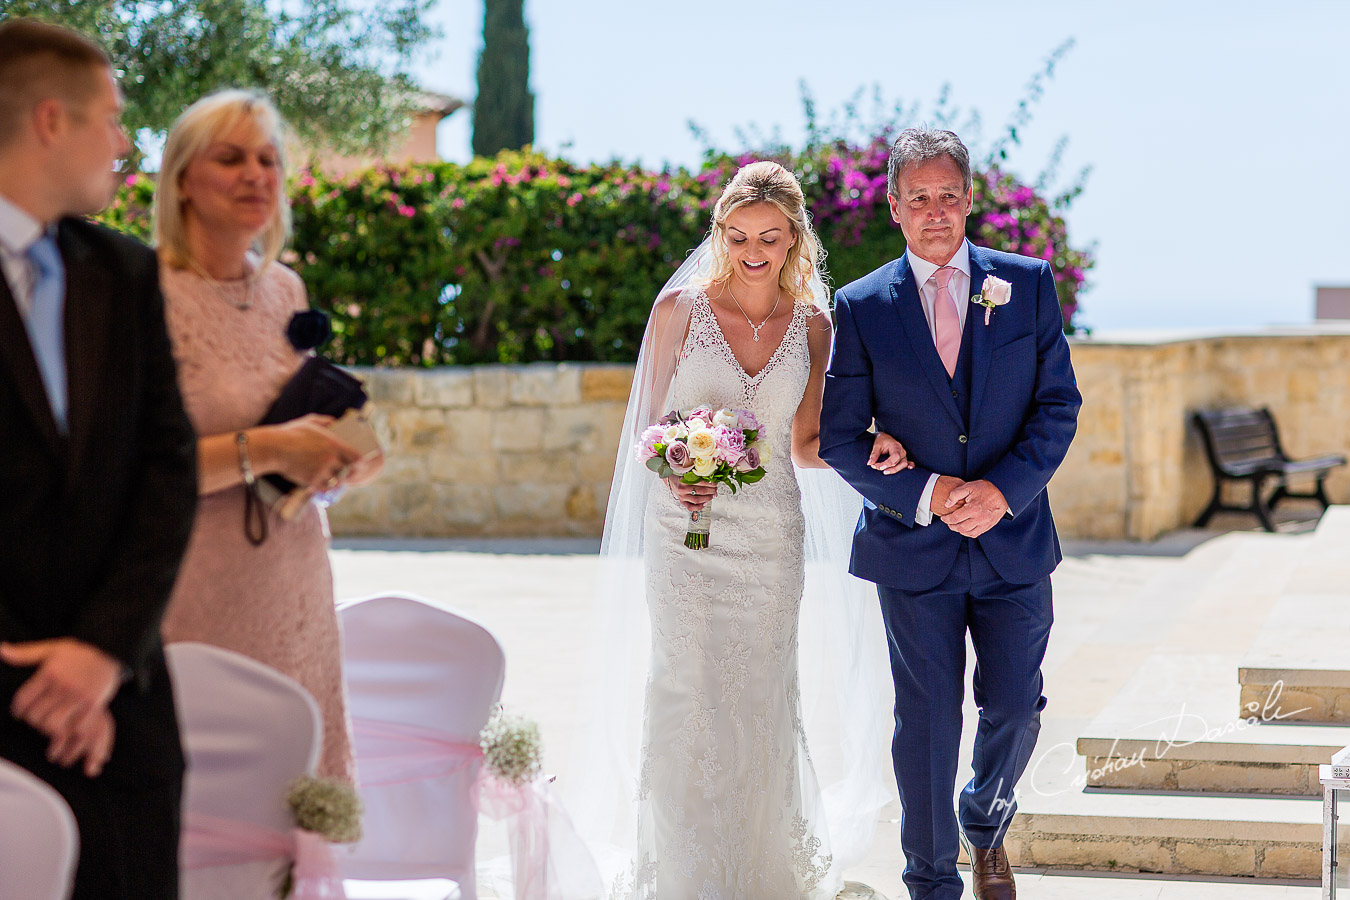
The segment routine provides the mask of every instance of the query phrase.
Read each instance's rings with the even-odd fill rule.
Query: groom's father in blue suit
[[[1050,575],[1061,558],[1045,488],[1073,438],[1081,396],[1077,390],[1050,266],[1044,261],[974,246],[964,236],[974,194],[968,152],[955,133],[907,128],[894,143],[889,160],[889,203],[908,245],[904,255],[836,292],[836,340],[827,377],[821,423],[821,456],[865,497],[854,541],[851,572],[877,584],[890,646],[896,696],[893,759],[903,808],[902,841],[907,860],[904,878],[913,900],[956,900],[964,891],[957,870],[958,816],[953,803],[961,729],[967,631],[978,657],[972,686],[980,711],[973,758],[974,776],[959,795],[959,823],[970,848],[977,899],[1013,898],[1016,890],[1001,842],[1015,809],[1014,790],[1034,748],[1044,701],[1040,669],[1052,620]],[[871,457],[873,425],[901,440],[915,466],[887,476]],[[1008,301],[987,311],[973,300]]]

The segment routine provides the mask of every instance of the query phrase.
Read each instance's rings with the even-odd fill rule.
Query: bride
[[[887,801],[889,720],[883,630],[865,591],[854,591],[846,571],[847,546],[861,501],[818,458],[819,415],[832,329],[819,263],[823,255],[794,175],[774,162],[757,162],[740,169],[716,203],[709,237],[660,294],[651,315],[628,407],[602,551],[601,592],[610,596],[601,638],[612,669],[602,680],[611,693],[587,725],[610,743],[585,755],[579,821],[593,833],[607,829],[586,814],[617,800],[620,811],[607,830],[624,838],[626,870],[611,895],[642,899],[752,900],[756,897],[830,899],[843,887],[842,869],[868,850],[878,808]],[[734,494],[711,485],[659,480],[633,458],[635,436],[667,412],[704,406],[750,411],[758,419],[766,476]],[[829,763],[838,773],[823,796],[807,744],[798,671],[800,616],[809,567],[821,608],[809,636],[826,647],[816,689],[832,682],[837,699],[812,705],[833,722],[824,733],[835,751]],[[645,584],[649,640],[638,767],[631,765],[632,735],[619,670],[635,645],[636,584]],[[910,465],[897,441],[879,433],[872,455],[874,467],[890,473]],[[709,549],[691,551],[684,542],[690,511],[711,514]]]

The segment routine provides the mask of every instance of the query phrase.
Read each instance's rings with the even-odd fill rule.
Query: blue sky
[[[948,83],[953,104],[981,113],[986,141],[997,135],[1047,54],[1069,37],[1077,41],[1050,81],[1009,167],[1029,180],[1039,174],[1058,138],[1068,136],[1060,182],[1087,165],[1094,167],[1085,191],[1067,215],[1073,244],[1097,243],[1097,260],[1081,319],[1099,329],[1254,325],[1310,321],[1314,284],[1350,284],[1350,4],[1344,0],[1065,2],[1053,0],[948,3],[794,0],[735,5],[706,0],[654,3],[637,0],[527,0],[537,145],[579,161],[607,159],[697,165],[700,148],[686,124],[695,119],[723,146],[738,149],[735,128],[753,124],[798,143],[804,125],[797,83],[807,81],[821,111],[836,109],[860,88],[878,84],[887,98],[928,108]],[[472,99],[482,23],[482,0],[440,0],[432,15],[445,34],[412,71],[425,87]],[[469,156],[469,115],[458,112],[441,126],[441,154],[457,161]]]

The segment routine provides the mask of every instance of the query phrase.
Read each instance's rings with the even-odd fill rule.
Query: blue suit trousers
[[[956,868],[958,815],[953,800],[961,734],[967,631],[977,658],[972,688],[980,712],[974,746],[973,777],[959,797],[959,824],[975,848],[998,848],[1016,809],[1014,789],[1034,750],[1045,702],[1041,670],[1053,617],[1050,577],[1023,586],[1001,580],[975,540],[963,539],[954,566],[937,588],[915,592],[879,585],[878,590],[887,633],[896,694],[893,759],[902,807],[902,843],[908,859],[903,877],[913,900],[959,900],[964,890]],[[929,527],[946,527],[936,520]]]

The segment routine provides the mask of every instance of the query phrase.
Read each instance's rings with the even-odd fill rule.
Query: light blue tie
[[[68,403],[63,314],[65,299],[65,269],[54,239],[49,235],[43,235],[31,246],[25,255],[34,267],[37,276],[32,291],[32,307],[26,319],[26,328],[58,429],[64,434],[68,431],[67,409]]]

